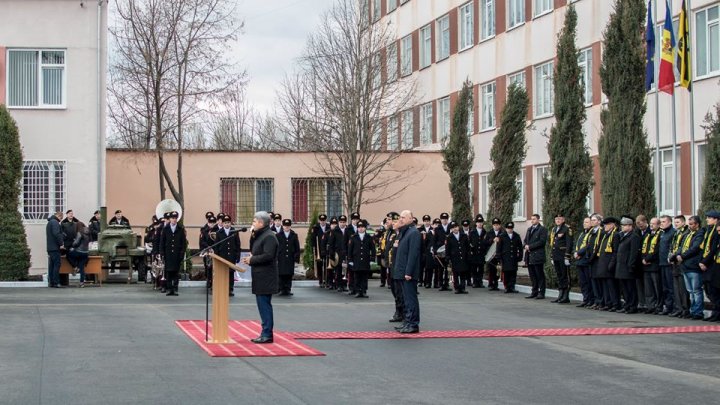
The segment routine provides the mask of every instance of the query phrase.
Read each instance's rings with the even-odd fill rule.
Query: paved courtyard
[[[167,297],[151,290],[149,285],[107,285],[97,289],[0,288],[0,404],[291,404],[488,404],[635,403],[641,404],[716,403],[720,395],[720,333],[660,335],[456,339],[336,340],[302,340],[327,355],[322,357],[211,358],[175,326],[174,320],[205,318],[205,297],[203,288],[182,288],[179,297]],[[626,315],[586,310],[522,298],[523,294],[507,295],[482,289],[463,296],[421,288],[421,330],[493,329],[708,325],[702,322],[647,315]],[[291,299],[273,298],[277,331],[367,331],[392,329],[388,320],[393,311],[391,293],[374,281],[367,301],[312,287],[296,288]],[[259,319],[249,288],[240,288],[232,300],[231,319]]]

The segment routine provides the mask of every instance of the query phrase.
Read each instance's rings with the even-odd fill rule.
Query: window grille
[[[269,178],[221,178],[220,182],[221,196],[220,209],[232,217],[233,223],[240,224],[250,224],[256,211],[273,211],[274,180]]]
[[[338,178],[294,178],[291,180],[292,186],[292,202],[292,218],[294,223],[309,223],[313,212],[321,213],[325,213],[329,218],[338,216],[342,214],[342,206],[343,202],[342,193],[342,181]]]
[[[23,165],[23,194],[21,211],[25,220],[30,221],[41,221],[46,220],[49,215],[57,211],[66,211],[66,186],[65,181],[66,175],[65,162],[59,161],[25,161]]]

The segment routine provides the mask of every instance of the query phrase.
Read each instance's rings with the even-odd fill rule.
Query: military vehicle
[[[133,271],[138,271],[138,281],[147,281],[146,250],[141,244],[142,236],[134,233],[130,227],[117,225],[107,225],[107,211],[106,207],[101,207],[101,231],[98,236],[98,240],[96,244],[91,244],[89,256],[102,256],[103,267],[106,269],[115,269],[116,264],[120,264],[119,269],[128,269],[127,282],[132,282]]]

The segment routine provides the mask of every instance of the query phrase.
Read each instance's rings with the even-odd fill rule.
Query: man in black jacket
[[[559,293],[558,298],[550,302],[563,304],[570,303],[569,296],[570,288],[568,270],[570,264],[570,260],[572,244],[572,231],[565,223],[565,219],[564,214],[558,213],[555,217],[555,224],[550,235],[550,242],[553,267],[556,273],[558,283]]]
[[[519,292],[515,289],[518,267],[518,263],[522,260],[523,254],[523,244],[519,234],[514,231],[514,222],[510,222],[505,225],[505,232],[501,234],[502,243],[500,244],[502,261],[502,272],[504,276],[503,281],[505,289],[504,293],[515,293]]]
[[[273,310],[271,302],[272,297],[278,290],[277,248],[279,244],[274,232],[269,229],[271,219],[267,212],[261,211],[254,214],[253,225],[255,232],[255,238],[250,254],[242,259],[243,263],[251,266],[252,278],[252,293],[256,295],[256,301],[262,324],[262,330],[259,338],[251,339],[252,343],[263,344],[273,342]]]
[[[241,250],[241,243],[238,232],[231,226],[232,224],[231,218],[229,215],[225,215],[223,219],[222,227],[217,231],[216,236],[218,243],[214,250],[219,256],[231,263],[238,263],[240,258]],[[234,277],[235,270],[230,268],[229,281],[229,296],[234,297],[234,286],[235,282]]]
[[[163,228],[162,232],[160,248],[160,253],[164,260],[164,271],[166,282],[167,296],[178,296],[179,273],[185,258],[185,254],[187,247],[187,242],[186,233],[184,227],[177,222],[179,216],[178,212],[174,211],[169,214],[169,223]]]
[[[574,243],[573,256],[575,260],[575,265],[577,270],[583,301],[576,306],[580,308],[594,305],[595,299],[592,284],[590,265],[590,261],[587,256],[587,251],[592,249],[593,246],[591,240],[592,233],[591,220],[590,216],[583,219],[583,232],[578,235]]]
[[[487,234],[486,243],[489,249],[495,244],[495,254],[486,261],[486,269],[488,273],[488,283],[489,291],[499,291],[499,281],[497,268],[502,265],[502,223],[499,218],[494,218],[492,222],[492,230]]]
[[[60,288],[60,283],[59,272],[61,261],[61,250],[64,249],[63,242],[64,239],[60,224],[60,218],[62,218],[62,211],[57,211],[55,214],[48,217],[48,222],[46,226],[46,242],[48,257],[48,276],[49,286],[53,288]]]
[[[69,250],[75,240],[77,223],[79,222],[77,218],[74,217],[74,212],[71,210],[67,210],[64,218],[60,223],[64,237],[64,246],[65,250]]]
[[[451,232],[447,237],[446,242],[446,257],[452,268],[453,278],[453,286],[456,294],[467,294],[465,287],[465,278],[468,271],[468,266],[469,246],[467,234],[462,232],[458,223],[453,221],[450,224],[449,228]]]
[[[88,221],[88,225],[90,234],[90,242],[94,242],[98,240],[98,236],[101,231],[100,221],[101,217],[101,214],[99,210],[96,210],[94,213],[92,218]]]
[[[617,234],[619,241],[617,248],[615,264],[615,276],[622,288],[623,294],[625,301],[623,308],[617,312],[633,314],[638,313],[638,293],[636,281],[638,277],[637,269],[641,246],[641,242],[639,234],[633,231],[634,220],[629,217],[623,217],[620,222],[621,224],[621,232]]]
[[[544,266],[546,258],[545,249],[548,237],[547,230],[540,223],[540,218],[539,214],[533,214],[531,218],[531,227],[527,230],[524,242],[525,258],[532,284],[532,288],[531,295],[527,296],[528,299],[545,299],[546,283],[544,271]]]
[[[478,214],[475,219],[476,227],[469,232],[469,270],[471,275],[472,285],[473,288],[484,288],[483,282],[483,278],[485,263],[485,256],[489,247],[487,240],[487,232],[484,228],[484,219],[482,215]]]
[[[318,223],[312,228],[312,241],[313,253],[315,264],[315,275],[321,288],[325,286],[325,267],[324,254],[325,249],[322,245],[321,241],[323,240],[325,233],[329,230],[329,226],[327,224],[327,216],[321,213],[318,217]]]
[[[658,314],[663,311],[662,286],[662,275],[660,271],[660,267],[659,244],[663,231],[660,227],[660,220],[654,217],[650,219],[650,232],[646,234],[644,238],[641,242],[641,261],[643,268],[642,274],[646,301],[646,313]],[[664,259],[667,261],[667,254]]]
[[[434,231],[434,241],[433,252],[436,254],[439,248],[445,245],[447,237],[450,232],[449,225],[449,215],[446,211],[440,214],[441,223]],[[437,264],[435,272],[435,278],[437,281],[438,286],[435,288],[440,288],[440,291],[449,291],[449,276],[447,268],[447,260],[436,256],[436,260]]]
[[[116,210],[115,213],[115,217],[111,218],[108,224],[109,225],[113,225],[127,227],[129,228],[130,226],[129,220],[125,217],[124,216],[121,210]]]
[[[713,269],[714,258],[720,246],[720,238],[716,231],[716,226],[720,217],[720,213],[714,210],[711,210],[705,213],[707,226],[705,229],[705,234],[701,248],[703,252],[701,261],[699,265],[702,272],[702,277],[705,291],[714,308],[710,316],[703,320],[715,322],[720,318],[720,291],[713,287],[711,282],[713,277]]]
[[[417,229],[413,224],[413,216],[411,211],[405,209],[400,216],[400,226],[398,238],[395,243],[397,248],[393,270],[393,280],[402,283],[402,292],[405,309],[405,326],[397,331],[404,334],[419,333],[420,310],[417,295],[417,284],[420,273],[420,254],[421,238]]]
[[[702,287],[702,272],[699,265],[702,258],[702,250],[700,247],[703,241],[705,229],[701,228],[700,223],[701,219],[697,216],[691,216],[688,221],[689,231],[683,238],[680,244],[679,249],[675,256],[675,261],[680,264],[681,269],[690,300],[689,318],[695,320],[699,320],[703,319],[704,298]]]
[[[366,233],[367,223],[364,219],[357,222],[357,232],[350,239],[348,250],[348,265],[353,273],[353,278],[355,281],[356,298],[367,298],[368,279],[371,269],[371,262],[375,260],[376,254],[375,244],[372,237]]]
[[[299,239],[296,233],[291,229],[292,221],[286,218],[282,222],[282,229],[278,232],[276,236],[278,240],[278,267],[280,290],[280,296],[292,296],[291,288],[296,263],[300,262],[300,250]]]

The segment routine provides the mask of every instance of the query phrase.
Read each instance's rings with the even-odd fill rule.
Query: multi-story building
[[[468,78],[474,85],[474,105],[468,130],[475,153],[475,160],[470,187],[476,212],[486,213],[488,202],[488,175],[492,168],[489,153],[510,83],[522,83],[527,90],[531,104],[528,119],[533,125],[527,132],[528,154],[516,181],[522,195],[515,208],[514,221],[525,221],[535,212],[542,213],[542,178],[548,167],[547,136],[555,121],[553,107],[553,81],[557,37],[563,26],[568,0],[366,0],[374,23],[390,23],[396,28],[397,40],[386,53],[390,67],[395,63],[400,76],[414,77],[418,85],[420,102],[409,111],[394,119],[394,125],[404,129],[403,120],[412,121],[414,148],[437,150],[443,137],[448,136],[452,114],[462,83]],[[648,93],[645,123],[649,145],[658,151],[653,154],[659,212],[691,214],[697,206],[704,175],[705,153],[703,121],[705,116],[720,99],[718,81],[720,74],[720,0],[692,0],[689,13],[691,39],[694,115],[690,117],[690,93],[676,85],[674,97],[652,90]],[[595,164],[595,186],[588,198],[588,212],[602,212],[597,143],[601,133],[600,114],[607,100],[602,93],[599,75],[603,44],[603,32],[613,9],[613,0],[569,0],[577,9],[578,23],[576,44],[585,93],[587,119],[584,125],[586,141]],[[656,70],[659,65],[659,46],[665,14],[665,1],[652,0],[657,35]],[[681,0],[669,0],[677,32]],[[672,101],[675,105],[676,143],[673,142]],[[387,145],[398,145],[398,140],[388,140]],[[398,131],[385,131],[398,137]]]
[[[96,209],[104,203],[104,156],[105,152],[107,1],[58,0],[0,0],[0,104],[5,104],[18,125],[24,156],[21,208],[32,256],[32,270],[47,269],[45,229],[48,215],[56,210],[72,210],[82,221],[87,221]]]

